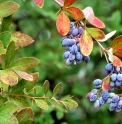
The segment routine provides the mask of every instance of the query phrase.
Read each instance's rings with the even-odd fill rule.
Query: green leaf
[[[33,40],[35,39],[33,39],[29,36],[20,32],[14,32],[13,34],[12,32],[11,41],[14,41],[16,46],[18,47],[22,47],[27,46],[35,41]]]
[[[38,107],[40,107],[42,109],[46,110],[50,107],[48,105],[44,100],[40,99],[35,99],[35,101]]]
[[[6,102],[5,104],[0,107],[0,114],[12,114],[17,111],[17,105],[13,102]]]
[[[44,85],[43,83],[44,94],[46,95],[49,89],[50,85],[48,80],[45,80]]]
[[[86,28],[87,32],[96,40],[100,40],[105,38],[105,35],[103,31],[97,28]]]
[[[9,68],[13,69],[11,70],[20,71],[25,71],[25,72],[30,70],[37,66],[39,64],[39,60],[33,57],[23,57],[25,58],[20,58],[15,62],[11,64]]]
[[[8,43],[9,44],[11,36],[11,32],[7,31],[5,32],[0,33],[0,39],[4,46],[7,47]]]
[[[3,18],[8,16],[14,13],[19,7],[19,5],[18,4],[14,2],[7,1],[5,2],[0,3],[0,18]]]
[[[25,108],[21,110],[20,110],[16,116],[17,120],[18,120],[19,124],[28,124],[33,121],[34,117],[34,113],[32,109],[30,108]]]
[[[121,35],[117,37],[112,41],[112,43],[110,45],[111,48],[113,48],[113,54],[119,57],[122,57],[122,35]]]
[[[26,91],[28,90],[24,89],[24,93],[28,95],[35,95],[35,96],[41,93],[43,88],[40,86],[36,86],[32,88],[33,89]]]
[[[52,105],[58,108],[61,108],[63,106],[58,102],[59,101],[54,98],[52,98],[48,100]]]
[[[10,42],[10,43],[7,48],[6,55],[6,66],[8,67],[13,61],[16,53],[15,50],[15,43],[14,42]]]
[[[80,39],[80,49],[81,53],[85,56],[89,56],[91,53],[93,49],[93,41],[91,37],[85,29],[84,31],[81,38]]]
[[[5,50],[2,42],[0,40],[0,55],[3,54],[7,53],[6,52],[6,50]]]
[[[3,17],[2,23],[1,32],[7,31],[11,31],[10,30],[9,28],[12,21],[12,15],[9,16],[4,18]]]
[[[18,83],[18,77],[16,73],[8,69],[4,70],[0,70],[0,79],[3,83],[11,85],[14,85]]]
[[[27,100],[26,100],[22,98],[15,98],[17,99],[10,97],[9,96],[9,100],[13,102],[17,105],[18,109],[18,110],[23,108],[26,107],[30,107],[30,105]]]
[[[1,96],[0,97],[0,106],[2,106],[6,100],[7,99]],[[1,87],[0,86],[0,88],[1,88]]]
[[[24,71],[28,71],[32,69],[38,65],[39,64],[39,60],[33,57],[24,57],[26,58],[21,58],[19,59],[15,62],[10,65],[10,68],[14,69],[12,70]]]
[[[59,83],[54,87],[52,97],[53,97],[61,91],[62,87],[62,83]]]
[[[109,75],[103,79],[102,84],[102,89],[107,92],[109,91],[110,87],[110,76]]]
[[[29,81],[33,81],[33,75],[27,73],[22,71],[15,71],[21,78]]]
[[[68,109],[72,109],[78,106],[77,102],[71,99],[65,99],[67,100],[62,100],[62,104]]]
[[[31,82],[24,80],[20,80],[22,81],[18,81],[20,82],[16,85],[14,87],[11,92],[12,94],[16,94],[23,93],[24,88],[29,88],[30,85],[32,87],[33,86],[33,82]]]
[[[4,114],[0,113],[0,124],[7,124],[11,123],[12,124],[18,124],[18,121],[16,117],[12,114],[6,114],[8,113]]]

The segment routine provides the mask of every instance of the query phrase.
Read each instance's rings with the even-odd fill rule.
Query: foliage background
[[[35,120],[31,123],[34,124],[90,124],[122,124],[122,120],[121,116],[122,112],[119,113],[109,112],[107,105],[100,108],[96,110],[93,108],[93,104],[88,101],[85,96],[90,90],[94,88],[92,82],[94,79],[99,78],[104,79],[104,66],[106,65],[106,61],[104,57],[100,57],[99,49],[96,43],[94,41],[94,49],[91,55],[91,60],[87,65],[84,61],[79,65],[73,65],[70,67],[66,66],[65,61],[62,57],[65,49],[61,45],[61,37],[58,33],[56,29],[55,22],[57,17],[56,13],[59,9],[59,6],[52,0],[45,0],[45,6],[41,9],[36,6],[32,0],[11,0],[17,2],[20,6],[19,10],[14,14],[13,18],[13,22],[11,26],[11,31],[17,30],[29,35],[35,39],[35,42],[31,45],[27,47],[23,48],[19,51],[18,56],[22,57],[27,56],[33,56],[37,58],[41,61],[40,65],[36,69],[36,71],[39,71],[40,75],[38,85],[42,85],[45,79],[49,80],[52,88],[58,83],[61,82],[63,83],[63,88],[62,92],[57,96],[60,97],[66,95],[75,95],[74,99],[78,102],[79,106],[75,109],[68,111],[59,109],[51,108],[46,111],[41,110],[37,107],[33,106],[35,113]],[[87,0],[76,0],[75,6],[83,9],[88,6],[92,7],[96,16],[98,17],[106,24],[106,28],[102,30],[106,33],[108,33],[114,30],[117,30],[117,32],[108,42],[102,43],[104,47],[108,47],[112,40],[117,36],[122,34],[122,0],[93,0],[95,1]],[[4,0],[2,1],[8,1]]]

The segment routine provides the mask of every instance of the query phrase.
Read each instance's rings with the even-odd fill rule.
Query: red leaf
[[[85,29],[82,36],[80,39],[80,49],[82,54],[86,56],[89,56],[91,54],[93,47],[93,41],[91,37],[87,32]]]
[[[119,36],[113,40],[110,46],[112,49],[113,47],[113,54],[119,57],[122,57],[122,35],[120,36]]]
[[[65,8],[70,6],[77,0],[65,0],[64,2],[64,6]]]
[[[64,36],[65,35],[69,32],[70,28],[70,21],[67,15],[62,11],[59,15],[56,21],[56,26],[59,33]]]
[[[88,28],[86,29],[89,34],[95,39],[98,40],[104,39],[105,37],[105,35],[103,31],[97,28]]]
[[[103,79],[102,88],[104,91],[108,92],[110,88],[110,76],[108,76]]]
[[[103,22],[92,14],[90,14],[87,19],[87,21],[93,25],[94,26],[98,28],[104,28],[105,26]]]
[[[38,7],[42,8],[44,4],[44,0],[34,0],[34,1],[37,5]]]
[[[91,7],[87,7],[83,10],[82,10],[84,14],[86,19],[87,19],[90,14],[94,15],[93,9]]]
[[[122,62],[118,57],[113,55],[113,65],[117,67],[121,67],[122,66]]]
[[[76,20],[79,21],[83,19],[84,18],[84,14],[83,13],[79,8],[74,7],[70,7],[65,10]]]

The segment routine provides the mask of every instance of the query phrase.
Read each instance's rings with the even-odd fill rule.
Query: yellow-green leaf
[[[27,46],[35,41],[34,40],[34,39],[27,35],[20,32],[16,32],[12,33],[11,37],[11,41],[14,41],[16,46],[18,47],[22,47]]]
[[[83,55],[88,56],[91,54],[93,47],[93,41],[91,37],[85,29],[84,31],[81,38],[80,39],[80,50]]]
[[[42,109],[46,110],[50,107],[48,105],[44,100],[40,99],[35,99],[35,101],[38,107],[40,107]]]
[[[19,5],[17,3],[9,1],[4,2],[0,3],[0,18],[3,18],[8,16],[14,13],[19,7]]]

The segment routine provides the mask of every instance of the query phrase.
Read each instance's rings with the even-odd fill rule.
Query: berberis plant
[[[71,96],[66,97],[59,100],[55,97],[60,91],[63,85],[60,83],[55,86],[52,93],[47,94],[50,89],[50,84],[48,80],[45,80],[43,86],[36,86],[37,81],[38,83],[39,73],[37,72],[33,73],[29,73],[29,71],[35,68],[39,64],[39,60],[33,57],[25,57],[16,59],[16,54],[19,48],[27,46],[35,41],[29,36],[20,32],[11,32],[10,26],[12,22],[12,17],[14,13],[19,7],[17,3],[10,1],[2,2],[1,0],[0,5],[0,124],[6,124],[10,123],[15,124],[27,124],[33,121],[34,117],[34,113],[31,106],[34,104],[45,110],[49,108],[49,103],[54,106],[58,108],[62,108],[71,109],[77,107],[77,102],[73,100]],[[106,41],[116,33],[116,31],[113,31],[105,35],[101,28],[105,28],[104,23],[100,19],[95,16],[92,7],[87,7],[82,10],[76,7],[70,6],[77,0],[54,0],[60,7],[60,13],[56,21],[56,26],[58,31],[63,37],[61,41],[63,47],[66,47],[66,49],[63,56],[66,60],[66,64],[71,65],[74,61],[74,64],[78,64],[82,62],[83,59],[86,63],[90,61],[90,55],[93,49],[93,42],[97,43],[100,49],[101,57],[104,53],[107,63],[108,63],[105,67],[105,76],[106,76],[103,80],[97,79],[92,82],[96,87],[92,91],[87,94],[87,98],[91,101],[95,101],[94,106],[98,107],[106,103],[110,103],[110,111],[114,111],[119,112],[122,107],[122,99],[121,94],[116,94],[114,91],[114,87],[117,87],[117,89],[121,89],[122,83],[122,61],[118,58],[122,57],[122,35],[117,37],[113,40],[108,48],[104,48],[100,43]],[[44,0],[33,0],[41,9],[44,4]],[[71,23],[67,13],[75,20]],[[94,27],[87,27],[87,23],[89,23]],[[37,95],[41,92],[43,95],[41,96]],[[31,100],[31,105],[30,104]]]

